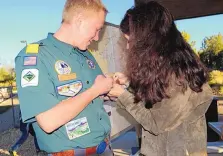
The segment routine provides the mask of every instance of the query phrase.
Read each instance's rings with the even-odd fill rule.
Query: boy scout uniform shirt
[[[45,133],[39,126],[35,120],[35,116],[50,109],[62,101],[75,96],[83,92],[92,86],[97,75],[102,74],[102,72],[92,55],[88,52],[81,52],[70,45],[56,39],[52,34],[48,34],[47,38],[35,44],[29,45],[19,53],[15,60],[16,66],[16,80],[22,116],[24,122],[33,122],[32,124],[36,134],[37,140],[41,150],[43,150],[49,153],[61,151],[76,148],[83,148],[95,146],[99,144],[109,135],[111,127],[109,117],[103,106],[103,101],[99,97],[95,99],[77,116],[72,120],[50,134]],[[75,103],[72,104],[75,110]]]

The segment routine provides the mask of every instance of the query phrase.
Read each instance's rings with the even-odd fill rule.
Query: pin
[[[92,60],[88,59],[86,61],[89,67],[89,68],[94,69],[95,69],[95,64]]]

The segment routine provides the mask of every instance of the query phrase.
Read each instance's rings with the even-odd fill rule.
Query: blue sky
[[[16,55],[25,45],[24,43],[20,43],[21,40],[27,40],[28,43],[36,41],[45,38],[48,32],[55,32],[59,28],[61,20],[61,16],[65,0],[40,0],[36,1],[24,0],[9,0],[5,1],[1,0],[0,3],[0,18],[1,22],[0,27],[0,63],[5,64],[12,64]],[[219,33],[223,33],[223,15],[215,15],[217,16],[212,16],[192,19],[176,21],[179,30],[188,32],[191,36],[191,40],[196,41],[196,47],[199,49],[201,45],[201,41],[205,38],[203,37],[214,35]],[[133,5],[134,0],[102,0],[105,4],[109,11],[106,21],[116,24],[119,24],[126,10]]]

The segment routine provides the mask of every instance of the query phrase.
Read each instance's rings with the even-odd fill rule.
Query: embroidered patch
[[[86,61],[89,67],[89,68],[94,69],[95,69],[95,63],[91,60],[87,59]]]
[[[78,94],[81,90],[83,86],[81,81],[76,81],[71,83],[70,83],[60,86],[57,87],[58,94],[60,95],[72,97]]]
[[[59,82],[60,81],[65,81],[72,80],[73,78],[73,80],[77,78],[76,73],[72,73],[68,74],[58,75]]]
[[[23,87],[34,86],[38,86],[39,72],[39,70],[37,69],[25,69],[22,71],[21,78],[21,86]]]
[[[35,56],[25,56],[24,59],[24,66],[35,66],[37,63],[37,57]]]
[[[37,54],[39,51],[39,44],[28,44],[26,48],[26,54]]]
[[[56,72],[60,75],[65,74],[70,74],[71,72],[71,67],[65,62],[60,60],[55,63],[55,68]]]
[[[66,131],[69,139],[71,140],[85,135],[89,133],[90,133],[90,128],[88,124],[87,118],[85,117],[79,119],[72,121],[71,121],[66,124],[65,125]]]

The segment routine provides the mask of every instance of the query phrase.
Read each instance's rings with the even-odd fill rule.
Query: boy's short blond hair
[[[79,13],[84,11],[88,12],[87,11],[95,12],[104,11],[106,13],[108,12],[106,8],[101,1],[102,0],[67,0],[64,7],[63,13],[62,22],[69,22],[73,17],[74,16]]]

